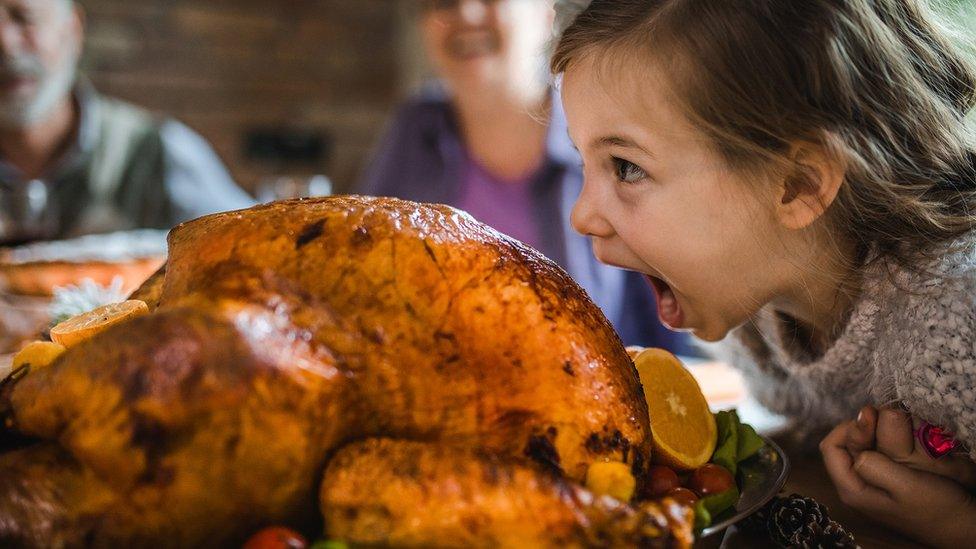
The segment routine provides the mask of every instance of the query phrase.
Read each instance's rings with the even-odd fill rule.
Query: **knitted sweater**
[[[759,312],[752,322],[733,331],[724,341],[711,347],[714,353],[741,370],[754,396],[769,409],[794,419],[801,436],[813,437],[846,420],[853,419],[862,405],[903,404],[913,416],[950,430],[976,460],[976,235],[970,235],[921,274],[880,263],[866,271],[861,293],[842,332],[821,357],[806,356],[791,339],[793,332],[776,313],[766,308]]]

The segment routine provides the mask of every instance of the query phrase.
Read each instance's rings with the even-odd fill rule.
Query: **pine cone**
[[[826,528],[829,522],[826,508],[811,498],[807,498],[795,493],[788,497],[776,500],[770,509],[768,521],[769,534],[772,540],[781,546],[789,547],[794,545],[793,540],[801,529]]]
[[[857,549],[858,547],[852,535],[836,522],[830,520],[826,526],[821,526],[815,522],[810,523],[795,533],[788,546],[804,549]]]

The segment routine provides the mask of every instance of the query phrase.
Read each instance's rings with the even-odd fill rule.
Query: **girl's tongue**
[[[649,275],[644,276],[655,291],[659,317],[662,323],[672,329],[680,329],[683,325],[684,318],[682,309],[673,291],[667,283],[660,279]]]

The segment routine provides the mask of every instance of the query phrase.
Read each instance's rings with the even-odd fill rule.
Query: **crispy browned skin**
[[[665,547],[692,543],[689,525],[693,519],[691,510],[669,501],[642,503],[635,508],[609,497],[597,498],[572,481],[560,476],[540,473],[536,465],[520,457],[505,457],[476,448],[434,443],[383,439],[370,439],[345,446],[330,462],[321,489],[322,509],[331,534],[341,538],[400,547],[561,547]]]
[[[4,391],[0,403],[14,429],[43,442],[0,456],[0,541],[25,544],[194,546],[238,543],[260,526],[281,522],[313,533],[320,526],[319,484],[327,534],[383,543],[437,540],[446,509],[468,517],[449,532],[475,544],[516,544],[510,533],[517,521],[520,535],[541,545],[590,544],[596,530],[617,532],[615,539],[668,538],[672,530],[687,534],[687,520],[661,528],[662,510],[612,514],[588,497],[564,497],[593,460],[623,460],[642,475],[650,449],[646,407],[636,374],[620,342],[601,313],[566,274],[537,253],[503,237],[453,209],[388,199],[340,197],[282,203],[207,217],[178,227],[170,235],[170,258],[161,284],[148,284],[140,294],[160,304],[152,314],[113,328],[70,350],[51,367],[34,372]],[[471,492],[495,493],[492,500],[436,500],[406,538],[369,533],[348,513],[396,503],[397,463],[416,466],[415,490],[444,485],[449,463],[474,471],[485,458],[498,467],[499,478],[462,476]],[[345,520],[336,515],[330,498],[343,496]],[[519,515],[515,503],[533,497],[531,511]],[[390,532],[408,527],[393,519]],[[445,444],[464,452],[443,453]],[[387,446],[366,439],[388,438]]]

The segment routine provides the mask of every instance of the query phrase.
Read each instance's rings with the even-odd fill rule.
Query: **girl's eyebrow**
[[[654,156],[652,153],[632,140],[627,138],[616,136],[606,136],[594,140],[594,146],[602,146],[606,147],[613,146],[636,149],[649,156]]]

